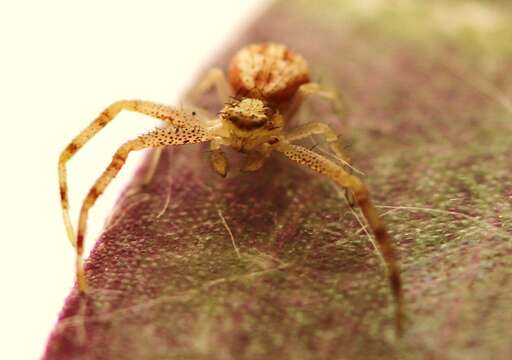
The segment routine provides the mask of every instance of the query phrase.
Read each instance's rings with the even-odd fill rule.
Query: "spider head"
[[[220,113],[221,120],[236,134],[243,137],[248,137],[268,133],[281,128],[283,125],[283,118],[278,112],[262,100],[251,98],[243,98],[242,100],[234,99],[226,104]]]

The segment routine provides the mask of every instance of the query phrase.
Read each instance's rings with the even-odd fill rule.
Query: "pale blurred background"
[[[0,147],[2,164],[0,213],[1,234],[0,277],[2,288],[0,302],[0,359],[35,359],[41,356],[48,336],[74,280],[74,254],[65,234],[58,195],[57,162],[60,152],[74,136],[111,102],[124,98],[140,98],[177,105],[181,93],[197,75],[197,71],[241,31],[269,2],[260,0],[172,1],[97,1],[77,2],[50,0],[46,1],[13,1],[0,3],[0,88],[1,96],[0,119],[2,125]],[[115,149],[124,141],[150,129],[159,123],[139,115],[124,113],[71,160],[68,167],[72,216],[75,225],[81,202],[92,183],[108,163]],[[119,193],[130,179],[143,154],[130,157],[129,162],[91,212],[87,244],[90,249]]]

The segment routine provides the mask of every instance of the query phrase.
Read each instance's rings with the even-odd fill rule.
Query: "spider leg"
[[[214,86],[220,101],[224,103],[228,101],[230,97],[234,95],[233,89],[230,84],[223,71],[219,68],[211,68],[204,77],[199,83],[186,97],[188,102],[195,104],[203,94],[210,90]]]
[[[337,116],[342,119],[347,117],[347,107],[341,95],[336,91],[323,88],[320,84],[312,82],[301,85],[292,99],[290,107],[287,111],[292,111],[293,114],[303,103],[308,96],[316,95],[326,99],[332,101],[335,109]],[[327,124],[318,122],[312,122],[299,127],[289,132],[290,140],[297,140],[312,135],[312,134],[323,135],[326,139],[331,149],[344,164],[350,168],[350,158],[343,152],[342,148],[339,144],[339,139],[337,135]]]
[[[72,158],[74,154],[111,121],[112,121],[117,114],[123,110],[136,112],[160,119],[175,126],[182,126],[184,127],[193,125],[200,126],[201,122],[196,116],[190,113],[167,106],[146,101],[134,100],[123,100],[114,103],[108,107],[86,128],[75,137],[60,154],[58,167],[61,203],[64,222],[68,238],[72,245],[75,246],[75,239],[74,230],[70,220],[67,183],[67,174],[66,163]]]
[[[368,189],[359,178],[346,172],[344,169],[326,158],[312,151],[297,145],[290,144],[286,142],[282,142],[277,145],[275,149],[294,161],[319,173],[326,176],[341,186],[349,189],[353,192],[356,203],[361,209],[368,224],[374,235],[377,244],[377,248],[385,263],[388,271],[388,276],[395,303],[395,325],[398,334],[401,334],[403,313],[403,295],[401,285],[399,265],[391,239],[370,198]]]
[[[220,101],[223,103],[227,102],[234,93],[231,86],[224,73],[220,68],[214,68],[209,70],[200,83],[191,90],[185,97],[187,107],[192,108],[198,112],[208,113],[204,110],[196,105],[201,96],[208,91],[214,86]],[[162,149],[159,148],[154,150],[150,155],[149,165],[142,182],[147,185],[152,179],[160,158]],[[227,164],[221,164],[224,162],[222,152],[221,150],[211,152],[211,160],[216,172],[225,177],[227,172]],[[218,171],[222,166],[226,166],[224,174]],[[221,166],[218,168],[215,166]]]
[[[220,147],[220,142],[215,139],[210,142],[210,161],[213,168],[216,173],[225,178],[229,169],[229,165],[226,157],[224,153]]]
[[[345,154],[340,144],[338,135],[326,124],[321,122],[310,122],[291,130],[287,133],[285,137],[287,141],[294,141],[302,139],[308,137],[312,135],[319,135],[325,138],[331,150],[335,155],[338,160],[351,169],[351,161],[349,157]]]
[[[354,171],[362,174],[362,172],[353,167],[351,160],[342,149],[338,136],[327,124],[319,122],[310,122],[293,129],[286,134],[286,139],[289,141],[294,141],[313,135],[320,135],[324,137],[328,144],[330,149],[335,155],[336,159],[342,163],[346,168],[347,172],[351,173]],[[352,207],[356,204],[352,194],[345,188],[345,197],[348,203]]]
[[[308,97],[314,95],[321,97],[332,102],[335,112],[340,119],[345,119],[348,114],[348,108],[344,99],[339,93],[333,90],[324,88],[319,83],[311,82],[300,86],[284,112],[284,116],[287,118],[291,118]]]
[[[79,218],[76,249],[76,270],[77,280],[80,291],[84,292],[87,288],[83,265],[83,260],[84,240],[86,233],[88,214],[89,210],[123,166],[130,152],[147,148],[154,148],[169,145],[174,145],[205,142],[211,139],[210,135],[203,127],[197,126],[191,126],[187,127],[169,127],[155,130],[123,144],[114,154],[111,162],[102,174],[96,181],[89,191],[82,205]]]
[[[266,160],[271,154],[272,148],[269,144],[262,144],[260,147],[249,153],[243,166],[242,171],[252,172],[260,169],[264,164]]]

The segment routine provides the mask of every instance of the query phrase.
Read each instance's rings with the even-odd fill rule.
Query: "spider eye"
[[[228,120],[232,123],[238,128],[244,130],[251,130],[262,127],[266,124],[267,120],[268,119],[254,116],[246,116],[239,114],[228,116]]]

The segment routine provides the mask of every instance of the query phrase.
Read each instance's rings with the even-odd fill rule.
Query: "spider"
[[[271,153],[275,151],[296,162],[325,176],[349,192],[355,204],[359,206],[375,238],[377,247],[387,267],[389,281],[395,304],[395,327],[400,332],[403,302],[399,267],[390,237],[370,198],[368,190],[364,183],[347,168],[349,162],[343,154],[336,133],[326,124],[319,122],[311,122],[289,130],[285,127],[308,95],[317,95],[339,104],[339,98],[335,92],[325,89],[317,83],[310,81],[309,69],[305,60],[282,44],[274,43],[258,43],[246,46],[236,53],[230,62],[228,79],[220,68],[211,69],[192,94],[192,99],[214,87],[224,104],[218,116],[212,116],[198,108],[178,108],[141,100],[121,100],[110,105],[87,127],[73,139],[60,155],[58,167],[62,210],[67,236],[76,249],[76,274],[78,287],[81,293],[87,291],[87,285],[83,262],[84,241],[89,210],[123,166],[130,152],[148,148],[160,148],[165,146],[209,142],[211,163],[215,172],[225,177],[228,171],[228,160],[222,150],[222,146],[228,146],[247,155],[243,170],[256,171],[262,166]],[[66,162],[95,135],[119,114],[124,109],[160,119],[168,125],[128,141],[118,148],[108,166],[90,189],[81,207],[76,238],[69,214],[66,173]],[[293,142],[316,134],[323,137],[341,164]]]

